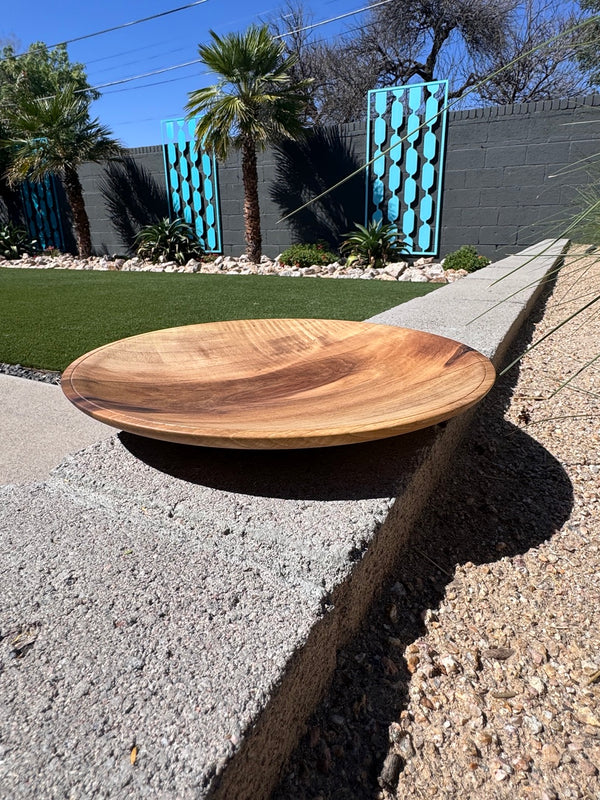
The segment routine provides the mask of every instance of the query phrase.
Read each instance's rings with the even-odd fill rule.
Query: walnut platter
[[[453,340],[414,330],[368,323],[315,319],[270,319],[218,322],[160,330],[116,341],[81,356],[66,369],[61,380],[64,393],[81,411],[105,423],[135,434],[173,442],[217,447],[271,449],[316,447],[354,443],[399,435],[446,420],[478,402],[492,387],[496,373],[490,361],[478,352]]]

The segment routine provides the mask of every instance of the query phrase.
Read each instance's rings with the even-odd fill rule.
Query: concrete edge
[[[465,414],[422,432],[422,449],[412,472],[407,478],[403,492],[397,499],[370,544],[360,556],[348,577],[333,590],[322,617],[314,627],[302,649],[295,653],[282,676],[278,688],[233,757],[213,783],[208,796],[217,800],[267,800],[275,789],[287,761],[303,734],[306,722],[326,692],[335,671],[337,651],[349,642],[358,631],[375,598],[401,557],[402,545],[407,542],[413,527],[436,485],[443,476],[453,454],[463,437],[476,411],[471,408]],[[545,287],[544,278],[559,262],[568,245],[568,240],[545,240],[515,256],[511,256],[479,272],[469,285],[473,287],[473,296],[477,298],[485,281],[496,281],[497,269],[520,268],[524,287],[533,280],[537,281],[520,301],[501,305],[499,315],[505,332],[490,356],[497,369]],[[444,289],[390,310],[368,321],[402,326],[404,317],[411,321],[410,307],[417,303],[434,311],[445,304]],[[497,305],[490,302],[490,311]]]

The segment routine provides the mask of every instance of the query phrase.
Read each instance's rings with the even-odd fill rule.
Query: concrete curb
[[[0,783],[11,798],[69,795],[120,798],[174,797],[268,799],[309,715],[325,690],[335,667],[336,651],[352,637],[401,551],[401,547],[472,417],[469,412],[446,423],[409,436],[361,445],[315,451],[262,453],[220,451],[163,444],[121,434],[66,459],[44,484],[0,488],[0,562],[3,566],[3,600],[0,613],[0,694],[7,708],[0,718]],[[565,243],[546,242],[432,294],[379,315],[370,321],[421,328],[462,340],[488,354],[497,364],[543,288],[540,282],[559,257]],[[520,272],[506,278],[506,286],[519,294],[497,307],[493,280],[521,264]]]
[[[114,429],[80,413],[66,398],[58,386],[0,373],[0,395],[2,410],[0,417],[0,439],[2,446],[0,457],[0,484],[21,483],[44,479],[52,469],[71,453],[114,435]]]

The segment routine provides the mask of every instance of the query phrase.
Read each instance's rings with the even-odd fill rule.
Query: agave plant
[[[0,257],[9,260],[13,260],[19,258],[24,254],[31,254],[39,249],[37,241],[32,239],[26,230],[11,223],[7,223],[0,227]]]
[[[349,253],[348,264],[359,259],[367,261],[371,267],[381,267],[398,256],[405,249],[398,241],[398,231],[395,225],[384,223],[380,221],[371,221],[366,227],[358,223],[354,223],[356,230],[346,234],[339,250]]]
[[[136,236],[135,243],[137,255],[150,260],[155,263],[160,260],[167,261],[174,261],[181,266],[192,258],[201,258],[204,254],[202,246],[193,229],[185,220],[178,218],[172,221],[165,218],[156,223],[143,227]]]

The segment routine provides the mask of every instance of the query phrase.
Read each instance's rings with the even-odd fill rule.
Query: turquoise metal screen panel
[[[442,182],[446,131],[448,81],[433,82],[372,90],[368,94],[367,133],[367,162],[371,162],[366,175],[366,221],[378,221],[395,224],[406,252],[411,255],[436,255],[438,250]]]
[[[171,218],[183,218],[193,226],[200,241],[207,252],[221,252],[222,249],[216,166],[215,158],[204,151],[197,143],[194,135],[197,119],[186,120],[182,118],[162,121],[161,125],[166,178]]]
[[[39,182],[24,181],[21,185],[21,194],[25,216],[30,235],[39,242],[41,248],[56,248],[64,251],[64,239],[59,206],[57,196],[55,180],[53,176],[47,176],[43,181]]]

